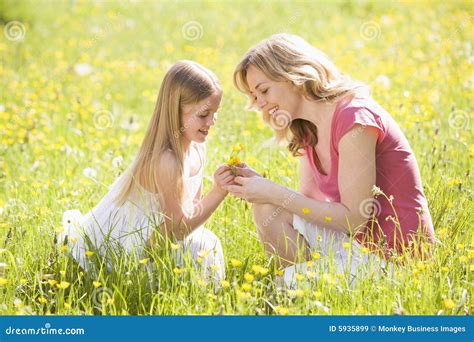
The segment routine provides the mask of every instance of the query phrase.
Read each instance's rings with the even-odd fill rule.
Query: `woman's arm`
[[[318,225],[346,232],[353,232],[364,225],[368,221],[359,208],[362,202],[373,197],[371,191],[376,179],[375,148],[378,134],[376,129],[368,127],[362,128],[357,124],[342,137],[339,146],[339,170],[338,179],[341,202],[327,202],[313,199],[303,194],[274,183],[264,178],[256,177],[246,178],[238,177],[233,181],[241,185],[225,187],[232,193],[253,203],[270,203],[276,205],[286,202],[285,209],[306,219]],[[357,130],[357,134],[350,133]]]

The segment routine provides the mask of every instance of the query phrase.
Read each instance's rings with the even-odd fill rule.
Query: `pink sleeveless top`
[[[419,233],[431,242],[434,240],[434,230],[426,199],[424,194],[419,170],[416,159],[404,135],[395,121],[389,114],[371,98],[368,89],[361,89],[353,99],[343,100],[338,103],[332,119],[330,147],[331,169],[327,175],[323,175],[317,168],[313,155],[313,147],[309,146],[305,147],[305,155],[309,160],[315,180],[319,187],[320,192],[331,202],[340,202],[340,196],[338,184],[338,177],[339,141],[356,123],[363,126],[349,134],[357,134],[367,126],[376,128],[378,132],[378,139],[376,145],[376,184],[388,197],[393,196],[392,204],[395,212],[387,199],[381,195],[377,196],[373,211],[373,215],[369,212],[371,208],[362,204],[360,209],[366,217],[371,217],[364,230],[358,233],[355,238],[361,243],[374,250],[381,250],[386,256],[390,256],[390,250],[395,249],[399,251],[409,246],[411,238]],[[398,217],[400,228],[393,222],[392,218]]]

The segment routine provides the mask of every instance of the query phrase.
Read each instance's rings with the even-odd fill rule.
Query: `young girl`
[[[212,268],[218,280],[224,277],[224,261],[222,249],[219,238],[202,226],[228,194],[222,187],[231,183],[234,177],[229,167],[225,165],[218,168],[214,175],[214,186],[205,197],[201,199],[201,192],[205,159],[205,142],[209,131],[215,122],[222,95],[222,89],[214,74],[197,63],[189,61],[179,61],[168,71],[163,80],[152,117],[137,156],[127,171],[117,179],[103,199],[90,212],[83,216],[78,211],[66,212],[64,217],[66,230],[73,257],[86,269],[86,252],[92,245],[105,255],[108,249],[116,247],[140,255],[145,246],[156,247],[159,236],[179,241],[185,251],[189,252],[194,260],[199,258],[204,270],[208,276]]]
[[[380,256],[388,257],[399,252],[416,253],[422,241],[434,241],[433,226],[424,193],[416,159],[404,135],[392,117],[371,98],[366,87],[341,73],[324,54],[299,37],[287,34],[279,34],[263,41],[248,51],[236,68],[234,78],[237,88],[251,97],[253,103],[263,114],[264,119],[269,122],[279,140],[288,139],[288,147],[294,156],[301,156],[300,193],[274,183],[247,167],[241,168],[235,182],[240,184],[227,187],[235,195],[254,203],[254,217],[261,239],[269,253],[279,256],[283,267],[297,263],[299,249],[305,251],[304,257],[309,258],[309,250],[315,249],[323,256],[332,253],[330,259],[344,271],[352,252],[351,271],[359,264],[367,262],[367,250],[371,250]]]

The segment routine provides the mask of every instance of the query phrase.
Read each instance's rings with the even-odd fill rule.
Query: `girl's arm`
[[[341,202],[327,202],[313,199],[295,191],[274,183],[264,178],[258,177],[245,178],[237,176],[234,181],[241,186],[230,185],[225,188],[232,193],[253,203],[268,203],[279,206],[285,201],[285,209],[318,225],[345,232],[353,232],[357,230],[367,222],[367,218],[360,209],[361,203],[368,200],[372,200],[373,196],[371,191],[376,179],[375,152],[377,137],[377,130],[368,126],[361,131],[359,125],[355,125],[352,129],[341,138],[339,145],[339,165],[338,182]],[[350,134],[353,130],[358,130],[358,134]]]
[[[234,177],[230,169],[226,164],[218,168],[214,175],[214,185],[203,199],[195,198],[193,203],[181,203],[176,193],[177,185],[175,170],[177,161],[171,152],[169,153],[164,153],[159,164],[168,166],[162,167],[158,169],[156,175],[161,191],[161,209],[165,217],[164,222],[161,227],[162,233],[170,237],[181,240],[189,234],[196,228],[202,225],[212,214],[227,195],[227,191],[222,188],[223,185],[232,183]]]

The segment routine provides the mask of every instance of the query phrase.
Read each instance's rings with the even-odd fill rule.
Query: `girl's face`
[[[219,108],[222,95],[221,93],[216,93],[204,99],[197,103],[193,104],[183,105],[182,118],[183,125],[181,129],[183,138],[189,142],[193,141],[199,143],[205,142],[207,136],[211,127],[214,125],[217,118],[217,112]]]
[[[297,118],[299,108],[300,108],[302,100],[302,96],[296,86],[290,82],[277,82],[269,79],[261,70],[251,64],[247,70],[247,75],[246,79],[255,102],[259,110],[263,113],[268,113],[274,120],[276,115],[280,115],[286,112],[290,120]]]

